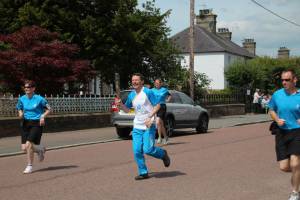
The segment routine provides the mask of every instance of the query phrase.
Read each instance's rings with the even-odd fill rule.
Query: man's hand
[[[40,120],[40,126],[44,126],[45,124],[45,120],[46,119],[42,118]]]
[[[43,114],[40,119],[40,126],[44,126],[45,124],[45,118]]]
[[[147,128],[150,128],[153,122],[153,119],[152,118],[148,118],[145,120],[145,124]]]
[[[21,120],[22,119],[24,115],[22,111],[20,111],[18,112],[18,116]]]
[[[283,119],[279,119],[275,122],[279,125],[277,126],[283,126],[285,124],[285,120]]]
[[[120,98],[116,97],[114,100],[116,106],[120,109],[122,109],[123,102],[122,102]]]

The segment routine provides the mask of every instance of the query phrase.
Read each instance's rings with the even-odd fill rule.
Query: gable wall
[[[239,59],[244,59],[243,57],[224,52],[218,52],[220,53],[215,52],[217,53],[198,53],[194,55],[195,62],[194,63],[194,70],[201,73],[205,73],[208,77],[208,78],[212,80],[209,88],[212,89],[223,89],[227,87],[227,83],[225,79],[224,71],[228,68],[229,64],[230,64]],[[189,64],[189,54],[183,54],[181,55],[185,58],[181,61],[181,65],[186,68],[188,68]]]

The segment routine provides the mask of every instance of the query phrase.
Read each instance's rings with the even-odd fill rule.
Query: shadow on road
[[[187,174],[179,171],[167,171],[165,172],[155,172],[149,173],[150,177],[159,178],[165,178],[179,176],[185,175]]]
[[[174,142],[170,141],[172,142],[168,142],[167,146],[168,146],[177,145],[186,144],[189,142]],[[163,147],[167,145],[163,144],[159,144],[156,146],[161,147]]]
[[[199,133],[193,130],[185,129],[181,129],[183,130],[177,130],[173,133],[172,137],[186,136],[191,135],[197,135],[208,134],[214,132],[213,130],[208,130],[208,132],[206,133]]]
[[[36,170],[35,172],[41,172],[45,171],[60,170],[65,169],[78,168],[78,166],[76,165],[68,165],[64,166],[53,166],[41,169]]]

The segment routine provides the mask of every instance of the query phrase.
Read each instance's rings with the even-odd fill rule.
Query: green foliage
[[[226,89],[218,90],[209,90],[207,91],[209,94],[228,95],[232,94],[237,91],[231,88],[224,88]]]
[[[228,80],[230,88],[241,89],[247,89],[245,88],[251,89],[258,88],[262,89],[266,91],[273,91],[281,86],[280,77],[281,71],[288,68],[293,68],[296,72],[299,78],[300,72],[300,57],[296,57],[287,59],[281,59],[266,57],[257,57],[257,58],[245,61],[238,61],[232,64],[229,68],[225,73],[226,79]]]
[[[3,42],[1,40],[0,42],[0,51],[2,51],[7,50],[11,48],[11,45]]]
[[[154,1],[150,1],[146,2],[141,10],[137,9],[137,0],[47,0],[43,1],[31,0],[19,0],[17,1],[5,0],[0,1],[0,32],[5,34],[12,33],[27,25],[37,25],[50,31],[59,33],[62,41],[77,44],[80,48],[79,58],[91,60],[95,68],[106,82],[112,83],[115,71],[120,74],[121,88],[127,88],[130,81],[131,74],[135,72],[139,72],[145,75],[146,80],[152,80],[159,76],[164,79],[171,79],[175,72],[180,71],[175,50],[168,39],[169,29],[166,25],[166,19],[169,15],[170,11],[161,14],[160,10],[154,7]]]
[[[185,69],[180,68],[177,72],[175,72],[173,77],[168,81],[169,88],[181,91],[187,94],[188,95],[190,95],[189,73],[189,71],[188,70],[184,68]],[[196,100],[202,95],[205,93],[206,93],[206,89],[209,85],[211,81],[207,76],[206,74],[202,73],[194,72],[194,96]]]

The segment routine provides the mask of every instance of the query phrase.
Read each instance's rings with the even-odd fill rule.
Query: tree
[[[36,26],[31,27],[25,27],[15,33],[6,35],[0,35],[0,41],[10,47],[0,51],[0,74],[3,76],[2,83],[7,90],[16,94],[20,93],[22,88],[21,87],[25,79],[30,79],[36,81],[38,86],[38,92],[42,94],[61,94],[64,90],[65,84],[68,84],[71,93],[76,92],[76,84],[86,84],[94,73],[88,60],[81,60],[76,58],[79,51],[77,45],[60,42],[58,33],[53,33]]]
[[[175,89],[183,92],[189,95],[190,93],[189,87],[190,87],[189,79],[190,73],[187,69],[183,68],[179,68],[177,72],[175,74],[178,75],[173,77],[168,81],[168,85],[170,89]],[[206,94],[206,89],[209,85],[211,81],[206,74],[202,73],[199,73],[195,71],[194,74],[194,98],[196,102],[205,92]]]
[[[94,67],[100,73],[103,80],[109,83],[113,83],[115,72],[119,72],[121,80],[121,88],[127,88],[129,84],[131,73],[138,72],[145,74],[147,80],[152,80],[156,77],[168,78],[178,67],[176,50],[172,47],[171,43],[168,39],[169,29],[166,25],[166,19],[171,11],[161,14],[160,10],[154,7],[154,0],[146,2],[141,10],[137,8],[137,0],[48,0],[44,1],[28,0],[20,0],[16,1],[2,0],[0,3],[0,31],[5,34],[14,32],[24,26],[31,25],[37,25],[51,31],[60,33],[60,37],[63,41],[77,44],[80,48],[79,56],[84,59],[91,60]]]
[[[300,74],[300,57],[296,57],[288,59],[281,59],[266,57],[257,57],[257,58],[245,61],[245,62],[238,61],[229,66],[228,70],[225,72],[225,76],[228,82],[230,87],[234,88],[251,89],[259,88],[268,91],[273,91],[281,86],[280,75],[283,70],[289,68],[293,68],[299,76]]]

